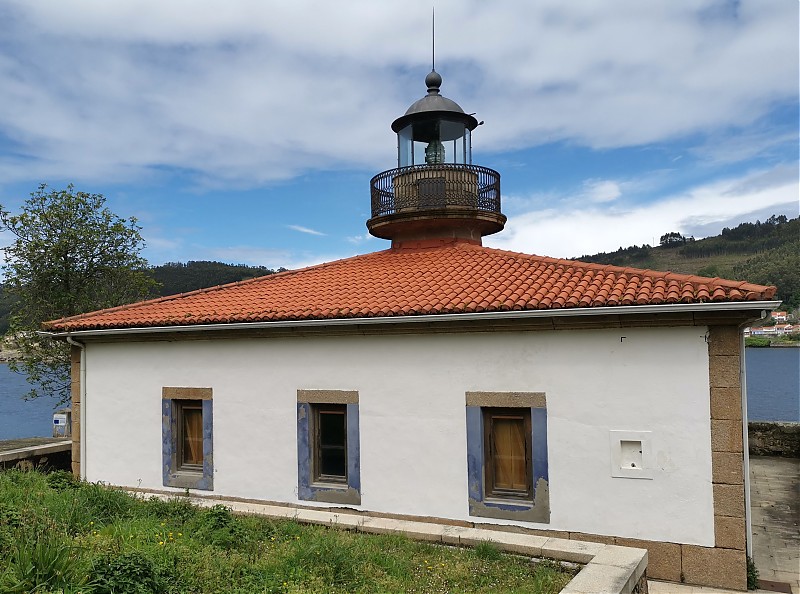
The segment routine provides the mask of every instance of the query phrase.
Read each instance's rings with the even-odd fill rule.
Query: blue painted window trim
[[[533,502],[528,502],[487,500],[485,496],[483,406],[466,406],[468,483],[468,494],[470,506],[470,515],[482,516],[476,504],[498,511],[490,517],[503,517],[507,519],[523,519],[519,516],[532,510],[537,500],[537,490],[540,478],[549,483],[547,443],[547,408],[531,407],[532,486]]]
[[[203,468],[202,473],[182,470],[178,470],[178,416],[177,412],[179,399],[162,399],[162,470],[164,486],[205,490],[213,491],[213,403],[212,399],[202,400],[203,442]]]
[[[315,483],[313,479],[312,457],[313,440],[310,421],[313,413],[313,403],[303,402],[297,402],[298,486],[298,499],[306,501],[314,501],[342,503],[341,493],[346,492],[352,497],[347,503],[360,505],[361,501],[359,424],[359,404],[346,404],[347,440],[347,485]]]

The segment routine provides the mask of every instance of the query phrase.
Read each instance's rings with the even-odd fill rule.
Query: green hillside
[[[574,259],[582,261],[731,279],[776,286],[778,290],[776,296],[787,307],[795,308],[800,307],[800,217],[789,220],[784,216],[772,216],[764,222],[743,223],[731,229],[726,227],[720,235],[699,240],[685,237],[675,232],[667,233],[660,238],[660,245],[655,247],[647,245],[622,248],[613,252],[586,255]]]
[[[159,296],[171,295],[232,282],[239,281],[284,271],[283,267],[276,271],[262,266],[234,265],[211,261],[190,261],[186,263],[171,262],[160,266],[151,267],[150,272],[153,277],[160,285],[158,292]]]

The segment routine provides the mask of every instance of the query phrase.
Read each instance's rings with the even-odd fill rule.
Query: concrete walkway
[[[36,446],[48,445],[54,443],[62,443],[66,441],[69,442],[70,438],[66,438],[62,437],[58,438],[48,437],[35,437],[33,438],[24,438],[5,440],[0,440],[0,452],[2,452]]]
[[[648,588],[649,594],[743,594],[739,591],[697,586],[652,580],[648,580]],[[755,594],[768,594],[763,590],[757,590]]]
[[[791,584],[792,594],[800,594],[800,458],[757,457],[753,456],[750,460],[751,476],[751,501],[753,540],[753,556],[759,572],[760,579]]]

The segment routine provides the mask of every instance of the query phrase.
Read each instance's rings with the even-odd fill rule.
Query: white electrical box
[[[609,436],[611,452],[611,477],[628,478],[652,479],[654,470],[651,437],[651,431],[611,430]]]
[[[53,437],[71,437],[71,424],[72,420],[70,407],[56,411],[53,415],[52,428],[52,433]]]

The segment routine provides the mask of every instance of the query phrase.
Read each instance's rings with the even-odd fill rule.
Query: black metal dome
[[[465,113],[463,109],[454,101],[445,97],[440,94],[440,86],[443,78],[433,69],[426,77],[425,81],[428,88],[428,94],[415,102],[408,108],[404,115],[394,121],[391,127],[394,132],[398,132],[410,123],[420,119],[439,118],[462,122],[470,131],[475,129],[478,125],[476,118]]]

